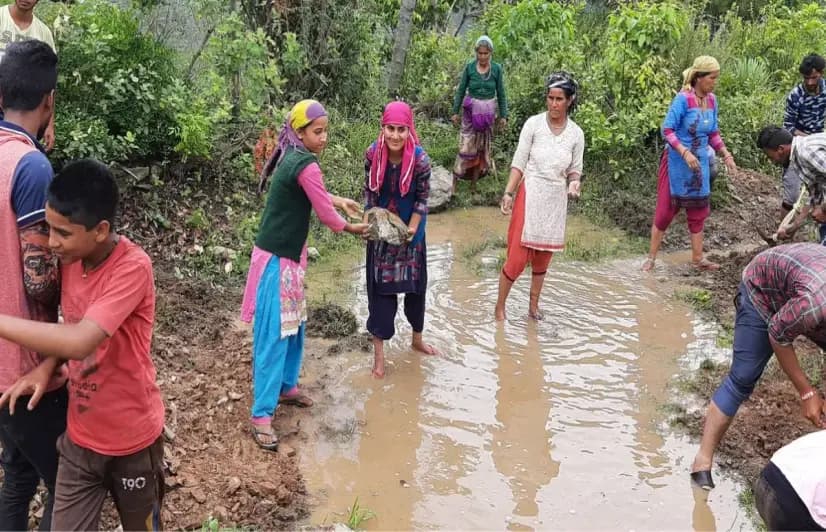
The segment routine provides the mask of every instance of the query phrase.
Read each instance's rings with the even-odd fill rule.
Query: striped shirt
[[[802,83],[798,85],[787,95],[783,126],[791,132],[800,131],[807,134],[824,132],[824,118],[826,114],[826,80],[822,79],[819,82],[817,95],[808,93]]]
[[[826,247],[808,242],[777,246],[764,251],[757,255],[743,271],[742,279],[749,299],[757,311],[767,322],[769,336],[781,345],[791,345],[797,336],[802,335],[822,346],[826,346]]]
[[[796,136],[792,140],[789,164],[794,166],[809,194],[811,205],[817,205],[823,202],[826,189],[826,133],[818,133],[804,137]]]

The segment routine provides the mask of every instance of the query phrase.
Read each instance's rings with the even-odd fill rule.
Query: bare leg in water
[[[545,273],[532,275],[530,291],[529,310],[529,317],[540,322],[545,316],[539,308],[539,301],[545,278],[545,274]]]
[[[412,337],[411,348],[414,350],[426,355],[440,355],[439,351],[431,345],[424,342],[423,338],[423,334],[420,332],[413,332]]]
[[[500,272],[498,295],[495,311],[495,321],[504,321],[506,318],[505,305],[513,284],[513,282],[505,276],[504,272]]]
[[[699,471],[710,471],[712,467],[714,453],[721,440],[731,423],[733,418],[725,415],[712,400],[708,407],[699,450],[694,459],[691,470],[692,473]]]
[[[372,340],[374,351],[374,362],[372,371],[372,375],[376,378],[383,378],[385,375],[385,363],[384,340],[373,335]]]
[[[380,379],[385,376],[385,361],[384,340],[375,336],[372,339],[374,350],[374,363],[372,371],[373,376]],[[435,356],[440,354],[438,350],[433,346],[424,342],[422,332],[413,332],[411,346],[412,349],[426,355]]]
[[[692,250],[692,263],[695,268],[705,271],[708,270],[716,270],[720,268],[719,264],[715,263],[703,257],[703,232],[701,231],[697,233],[691,233],[690,237]]]
[[[648,257],[644,263],[642,269],[644,271],[651,271],[654,267],[657,254],[666,231],[659,230],[656,225],[652,224],[651,231],[651,236],[649,253]]]

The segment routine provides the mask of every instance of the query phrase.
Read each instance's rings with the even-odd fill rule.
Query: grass
[[[352,530],[360,530],[363,523],[375,517],[375,513],[369,509],[360,506],[358,497],[357,496],[352,506],[347,510],[348,516],[346,524]]]
[[[766,532],[767,530],[765,525],[756,509],[754,492],[751,486],[745,486],[742,491],[738,495],[738,501],[740,505],[745,511],[746,515],[755,527],[758,532]]]
[[[201,532],[245,532],[254,530],[254,529],[246,527],[222,526],[219,519],[211,516],[202,523]]]
[[[705,289],[693,288],[688,289],[681,289],[675,290],[674,296],[679,300],[690,304],[696,311],[707,312],[711,311],[713,303],[711,292]]]
[[[715,344],[716,342],[717,347],[724,348],[731,348],[733,345],[734,330],[732,324],[720,324],[717,334]]]

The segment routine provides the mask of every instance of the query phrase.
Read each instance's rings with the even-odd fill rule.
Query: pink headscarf
[[[409,191],[413,176],[415,164],[415,149],[420,143],[415,128],[412,110],[406,102],[396,101],[386,105],[382,118],[382,127],[388,125],[407,126],[409,130],[409,135],[403,150],[401,175],[399,185],[400,195],[405,196]],[[376,142],[375,154],[370,167],[368,187],[374,192],[378,192],[382,185],[389,155],[389,149],[386,143],[383,128]]]

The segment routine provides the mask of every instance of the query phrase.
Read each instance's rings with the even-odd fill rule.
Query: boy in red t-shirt
[[[65,324],[49,324],[0,315],[0,337],[51,357],[0,396],[0,409],[7,403],[12,409],[18,396],[32,394],[28,407],[32,410],[46,389],[48,380],[63,359],[68,360],[69,380],[69,407],[66,433],[58,441],[59,461],[52,526],[53,530],[86,530],[98,528],[101,508],[107,493],[112,493],[124,530],[160,530],[160,512],[163,496],[163,440],[164,408],[150,355],[150,347],[154,317],[155,293],[151,260],[141,248],[113,231],[119,190],[107,166],[89,159],[68,164],[49,186],[45,216],[50,228],[49,246],[60,259],[62,279],[61,303]]]

